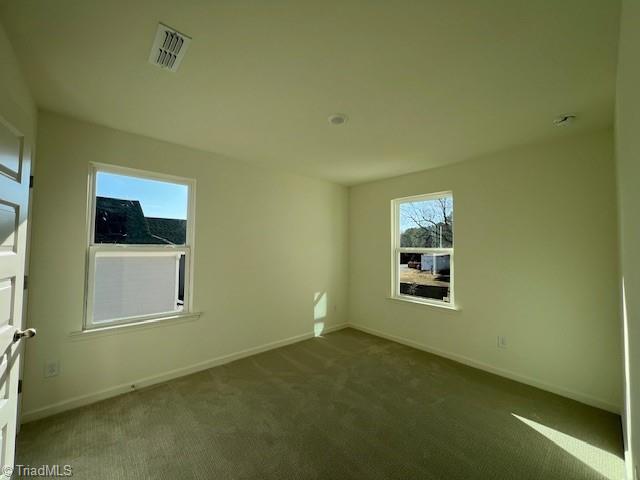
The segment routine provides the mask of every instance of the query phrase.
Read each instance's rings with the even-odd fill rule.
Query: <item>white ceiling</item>
[[[96,123],[260,164],[349,184],[440,166],[521,143],[608,126],[612,123],[619,5],[617,0],[315,0],[127,0],[3,0],[0,15],[39,106]],[[178,73],[165,72],[146,62],[159,20],[194,38]],[[571,128],[553,128],[551,119],[563,112],[577,112],[579,119]],[[329,125],[326,117],[335,112],[347,113],[350,122],[338,127]]]

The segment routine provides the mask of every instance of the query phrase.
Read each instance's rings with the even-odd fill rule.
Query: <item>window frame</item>
[[[400,216],[400,204],[432,200],[449,196],[455,206],[453,191],[442,191],[440,192],[398,198],[391,200],[391,298],[396,300],[457,310],[455,299],[455,288],[454,251],[456,238],[455,231],[455,218],[452,226],[453,244],[451,248],[411,247],[401,247]],[[404,294],[400,292],[400,253],[421,253],[446,254],[450,256],[450,271],[449,302]]]
[[[193,265],[195,205],[195,195],[196,183],[195,179],[102,163],[90,162],[88,178],[86,257],[85,294],[84,311],[82,331],[92,331],[117,326],[141,324],[154,320],[185,317],[193,315]],[[96,195],[97,191],[96,186],[98,172],[103,172],[149,180],[173,183],[188,186],[186,236],[184,245],[115,244],[95,243]],[[162,256],[174,254],[185,254],[184,291],[184,302],[182,311],[173,311],[119,318],[107,321],[93,322],[93,311],[96,256],[102,254],[112,254],[120,252],[126,255],[151,256],[155,255]]]

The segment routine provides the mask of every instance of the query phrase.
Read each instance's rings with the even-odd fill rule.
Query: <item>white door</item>
[[[29,191],[30,159],[30,150],[26,144],[24,135],[1,116],[0,111],[0,356],[0,462],[2,466],[0,478],[10,477],[10,471],[14,464],[15,442],[17,422],[18,388],[20,357],[22,350],[23,339],[36,334],[34,330],[23,331],[22,313],[27,224],[27,212]]]

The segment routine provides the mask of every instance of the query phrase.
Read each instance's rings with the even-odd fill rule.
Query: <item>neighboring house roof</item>
[[[145,217],[140,202],[136,200],[117,199],[97,196],[96,201],[96,220],[95,243],[145,244],[185,244],[186,238],[186,220],[149,217]]]
[[[153,236],[166,240],[167,243],[178,245],[186,244],[186,220],[178,219],[161,218],[151,217],[145,217],[150,231]]]

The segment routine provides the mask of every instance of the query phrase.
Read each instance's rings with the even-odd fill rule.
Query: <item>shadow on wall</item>
[[[315,292],[313,300],[314,322],[314,337],[322,336],[325,329],[325,321],[327,314],[327,299],[328,297],[326,292]]]

